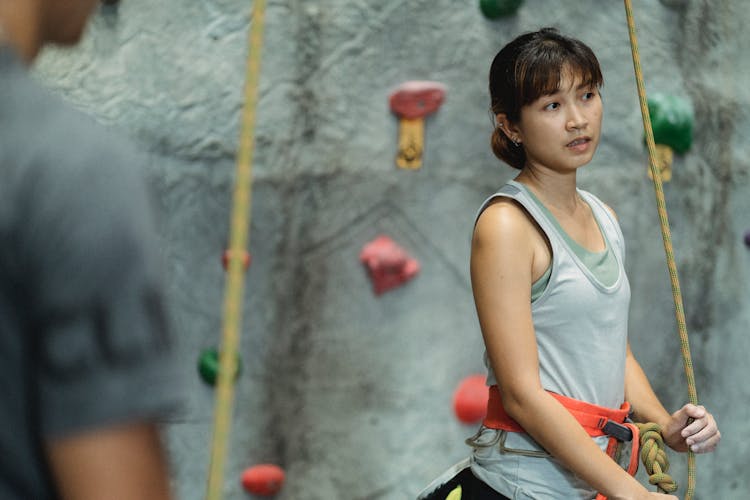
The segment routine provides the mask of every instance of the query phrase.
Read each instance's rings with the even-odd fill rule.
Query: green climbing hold
[[[496,19],[502,17],[511,15],[516,12],[523,2],[523,0],[480,0],[480,9],[485,16],[491,19]]]
[[[689,149],[692,143],[692,134],[694,118],[694,112],[691,102],[684,98],[665,94],[656,93],[648,97],[648,107],[653,129],[655,143],[670,146],[676,153],[684,153]]]
[[[208,348],[203,350],[199,358],[198,369],[202,379],[209,385],[215,385],[217,379],[219,368],[219,354],[216,348]],[[236,380],[242,369],[242,362],[238,354],[234,378]]]

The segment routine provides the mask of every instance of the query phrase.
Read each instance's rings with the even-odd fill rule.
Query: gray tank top
[[[607,245],[614,253],[620,273],[610,286],[603,285],[578,257],[558,227],[536,203],[522,184],[512,180],[484,202],[476,219],[491,201],[501,196],[514,199],[525,208],[546,235],[552,248],[552,261],[549,281],[543,293],[532,302],[531,307],[539,358],[540,379],[543,389],[606,407],[617,408],[624,402],[624,381],[630,289],[624,269],[625,250],[623,237],[617,221],[598,198],[582,190],[578,190],[581,197],[591,207]],[[474,447],[472,469],[475,474],[501,493],[512,498],[593,498],[596,492],[562,466],[527,435],[482,428],[471,442]],[[489,386],[496,383],[495,375],[487,362]],[[602,449],[606,449],[607,437],[594,438]]]

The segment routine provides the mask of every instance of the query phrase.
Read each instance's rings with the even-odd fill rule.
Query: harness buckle
[[[611,420],[608,420],[606,424],[602,427],[602,431],[606,434],[620,441],[632,441],[633,437],[633,433],[628,427]]]

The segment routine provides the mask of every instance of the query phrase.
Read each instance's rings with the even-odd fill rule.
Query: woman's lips
[[[578,152],[582,152],[588,149],[591,139],[588,137],[579,137],[572,141],[567,144],[566,147]]]

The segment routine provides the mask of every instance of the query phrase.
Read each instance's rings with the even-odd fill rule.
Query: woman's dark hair
[[[492,62],[489,77],[489,88],[493,118],[500,113],[505,113],[510,123],[519,122],[522,107],[533,102],[542,96],[552,94],[558,90],[563,71],[571,70],[587,85],[601,87],[603,80],[598,60],[591,49],[581,41],[561,35],[555,28],[544,28],[538,31],[520,35],[500,50]],[[517,169],[522,169],[526,160],[524,147],[514,145],[496,125],[491,138],[491,143],[494,154],[500,159]]]

